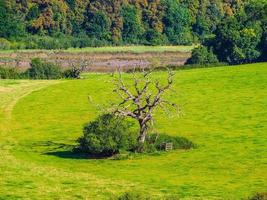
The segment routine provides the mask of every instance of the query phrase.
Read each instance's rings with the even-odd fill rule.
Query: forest
[[[215,53],[219,61],[233,64],[246,63],[266,60],[267,40],[267,1],[263,0],[258,1],[252,0],[3,0],[0,4],[0,49],[66,49],[70,47],[74,47],[79,48],[91,46],[124,45],[136,44],[149,45],[180,45],[203,44],[208,48],[201,52]]]

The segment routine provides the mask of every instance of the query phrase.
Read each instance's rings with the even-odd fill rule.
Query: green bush
[[[26,47],[26,46],[24,42],[17,42],[13,41],[12,43],[11,41],[10,49],[16,50],[17,49],[25,49]]]
[[[132,152],[139,153],[152,153],[157,152],[157,150],[153,142],[147,141],[146,140],[143,144],[139,143],[136,143],[131,150]]]
[[[50,50],[55,49],[62,49],[75,48],[94,47],[98,47],[108,45],[110,44],[108,42],[104,40],[100,40],[95,38],[91,38],[85,35],[86,36],[81,35],[83,36],[77,35],[79,36],[59,36],[55,37],[45,36],[31,36],[24,38],[22,38],[18,47],[16,48],[16,45],[12,45],[12,49],[20,49],[22,45],[25,49],[46,49]]]
[[[165,146],[163,145],[166,143],[172,143],[173,145],[173,149],[190,149],[195,147],[194,143],[193,143],[186,138],[182,137],[175,136],[171,136],[164,134],[151,134],[149,140],[155,141],[154,145],[157,150],[164,150]]]
[[[84,135],[78,139],[79,146],[74,149],[75,152],[86,153],[93,156],[111,156],[120,152],[120,151],[127,150],[131,149],[136,140],[137,136],[130,132],[130,128],[132,124],[128,122],[123,118],[118,117],[111,114],[104,114],[99,117],[94,121],[91,122],[84,126],[84,130],[83,131]]]
[[[66,49],[72,47],[72,40],[71,42],[72,37],[64,36],[59,37],[41,36],[28,36],[30,37],[23,38],[22,41],[23,42],[26,49],[49,49],[47,50],[56,49]]]
[[[165,143],[173,143],[173,150],[178,149],[190,149],[196,147],[193,143],[187,139],[182,137],[175,137],[162,134],[150,134],[146,139],[144,144],[137,143],[137,139],[138,135],[131,131],[132,124],[127,121],[123,118],[116,116],[112,114],[104,114],[99,117],[94,121],[91,122],[84,126],[83,136],[78,139],[79,145],[72,150],[77,153],[85,153],[91,156],[106,157],[116,155],[120,153],[127,153],[124,155],[122,154],[122,157],[117,157],[117,159],[124,159],[128,157],[130,152],[139,152],[152,153],[165,150]]]
[[[0,79],[17,79],[21,78],[22,74],[18,72],[19,71],[15,68],[1,67],[0,68]]]
[[[9,50],[10,49],[11,43],[7,40],[4,38],[0,38],[0,50]]]
[[[179,149],[183,149],[187,150],[196,147],[196,146],[194,143],[183,137],[174,136],[170,136],[165,134],[149,134],[146,139],[145,143],[144,144],[136,143],[136,144],[132,150],[132,151],[137,152],[153,153],[157,151],[165,151],[165,144],[168,143],[172,143],[173,147],[173,150]]]
[[[157,151],[164,151],[165,149],[165,144],[168,143],[172,143],[173,147],[173,150],[178,149],[190,149],[195,147],[196,146],[194,143],[183,137],[174,136],[170,136],[165,134],[151,134],[147,136],[146,141],[141,147],[140,144],[137,144],[137,147],[134,149],[139,149],[141,148],[143,152],[151,153]]]
[[[33,42],[37,44],[38,48],[43,49],[62,49],[62,45],[60,44],[62,44],[59,39],[55,38],[47,37],[33,37]]]
[[[63,75],[65,78],[74,79],[80,79],[81,77],[81,70],[78,68],[74,67],[70,69],[64,71]]]
[[[219,63],[219,61],[216,56],[213,52],[213,51],[204,46],[202,46],[195,48],[192,52],[192,57],[187,60],[186,64],[196,64],[205,66],[206,65],[215,64]]]
[[[62,74],[59,67],[53,63],[45,62],[38,58],[34,58],[36,59],[32,59],[31,63],[31,67],[28,69],[27,73],[30,79],[58,79],[62,77]]]

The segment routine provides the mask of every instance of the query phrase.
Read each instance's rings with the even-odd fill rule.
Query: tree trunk
[[[140,130],[138,140],[139,143],[142,144],[145,142],[147,130],[147,125],[145,123],[141,122],[139,122],[140,128]]]

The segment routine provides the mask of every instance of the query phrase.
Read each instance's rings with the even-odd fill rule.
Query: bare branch
[[[166,106],[175,107],[175,105],[163,99],[162,100],[162,96],[166,91],[170,89],[173,82],[173,76],[174,74],[170,71],[168,71],[167,84],[161,85],[159,81],[153,82],[150,76],[152,70],[145,71],[144,68],[139,77],[134,68],[132,76],[133,80],[133,86],[134,90],[133,94],[130,90],[130,86],[126,86],[123,80],[121,71],[118,71],[118,76],[116,80],[114,80],[114,84],[116,88],[113,92],[117,93],[122,100],[118,105],[114,113],[126,117],[130,117],[137,120],[140,126],[140,133],[138,141],[143,143],[145,139],[147,130],[150,125],[153,125],[153,113],[154,109],[158,107],[164,110]],[[152,85],[155,89],[157,91],[153,93]],[[151,91],[149,89],[151,85]]]
[[[119,114],[126,117],[131,117],[135,119],[137,119],[137,116],[133,113],[129,111],[126,111],[118,109],[115,111],[115,114]]]

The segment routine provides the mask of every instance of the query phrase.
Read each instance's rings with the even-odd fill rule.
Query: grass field
[[[167,118],[158,114],[156,121],[156,127],[160,132],[186,137],[198,145],[196,149],[185,151],[176,151],[154,155],[144,155],[125,160],[89,160],[76,157],[70,153],[70,147],[81,134],[83,124],[95,118],[99,112],[96,106],[88,102],[88,95],[93,96],[93,102],[101,104],[109,102],[112,97],[112,88],[107,81],[111,76],[107,74],[87,74],[83,80],[41,81],[0,81],[0,199],[107,199],[127,191],[138,190],[158,197],[169,196],[173,199],[178,197],[182,199],[230,199],[234,200],[244,198],[256,192],[267,191],[267,63],[256,64],[231,67],[224,67],[177,71],[175,77],[175,93],[170,93],[167,97],[182,106],[183,116],[179,118]],[[155,77],[162,77],[164,72],[156,72]]]
[[[126,52],[137,53],[156,52],[189,52],[195,47],[193,46],[120,46],[116,47],[112,46],[113,47],[103,47],[95,48],[91,47],[80,49],[71,48],[67,50],[66,51],[66,52],[75,53],[85,52],[98,53],[109,53]]]
[[[45,52],[58,52],[79,53],[120,53],[124,52],[135,53],[158,52],[160,53],[165,52],[191,52],[191,50],[195,47],[193,46],[185,46],[179,45],[181,46],[117,46],[97,47],[76,48],[70,48],[66,50],[30,50],[32,49],[26,50],[0,50],[0,53],[6,53],[21,52],[25,52],[29,53],[34,52],[40,52],[38,51]]]

